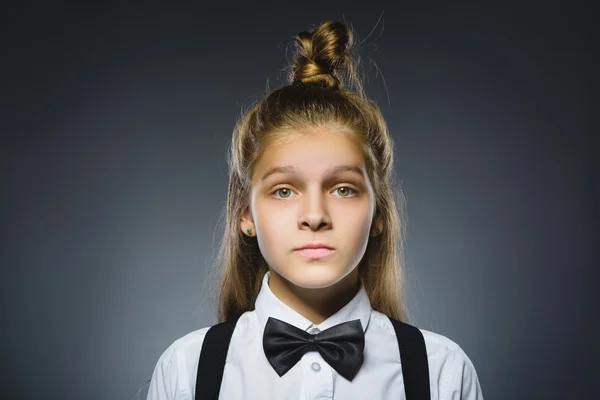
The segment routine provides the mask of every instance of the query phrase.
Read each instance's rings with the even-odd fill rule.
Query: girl
[[[341,22],[325,22],[313,31],[296,35],[297,56],[291,70],[290,84],[274,91],[253,106],[237,123],[232,138],[225,234],[217,264],[222,272],[217,325],[192,332],[174,342],[159,358],[152,376],[148,400],[193,399],[483,399],[475,369],[464,351],[448,338],[407,324],[407,314],[402,297],[402,225],[396,201],[398,197],[393,181],[393,145],[384,120],[376,105],[365,97],[351,56],[352,32]]]

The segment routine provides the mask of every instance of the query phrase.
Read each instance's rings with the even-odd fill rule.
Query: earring
[[[376,228],[376,232],[374,233],[379,234],[380,233],[380,229],[378,228]]]
[[[252,229],[248,228],[247,231],[248,235],[252,235]]]

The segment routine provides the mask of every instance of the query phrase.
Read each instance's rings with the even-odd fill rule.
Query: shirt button
[[[319,372],[321,368],[320,364],[316,362],[314,362],[311,364],[311,368],[316,372]]]
[[[320,333],[320,330],[319,329],[315,327],[316,328],[312,328],[310,331],[310,333],[314,335]]]

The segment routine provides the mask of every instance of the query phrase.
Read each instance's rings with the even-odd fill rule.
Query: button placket
[[[308,398],[315,399],[331,399],[333,392],[333,377],[329,367],[322,358],[318,351],[313,352],[309,352],[304,355],[303,360],[305,363],[305,378],[307,379],[304,384]],[[314,336],[322,331],[316,327],[312,327],[307,331],[311,336],[309,340],[311,344],[314,343]]]
[[[306,395],[306,399],[315,399],[324,400],[331,399],[333,395],[333,373],[331,368],[323,359],[318,352],[309,352],[304,355],[302,362],[304,366],[304,386]]]
[[[317,362],[313,362],[311,365],[312,370],[316,372],[319,372],[321,369],[321,365]]]

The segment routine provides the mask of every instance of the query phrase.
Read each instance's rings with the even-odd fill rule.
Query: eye
[[[357,191],[354,189],[349,187],[345,187],[343,186],[335,189],[334,191],[338,191],[340,197],[353,197],[348,193],[350,192],[354,192],[355,195]]]
[[[288,188],[280,188],[271,193],[273,194],[280,193],[280,196],[276,196],[276,198],[280,198],[285,199],[290,197],[292,192],[292,190]]]

